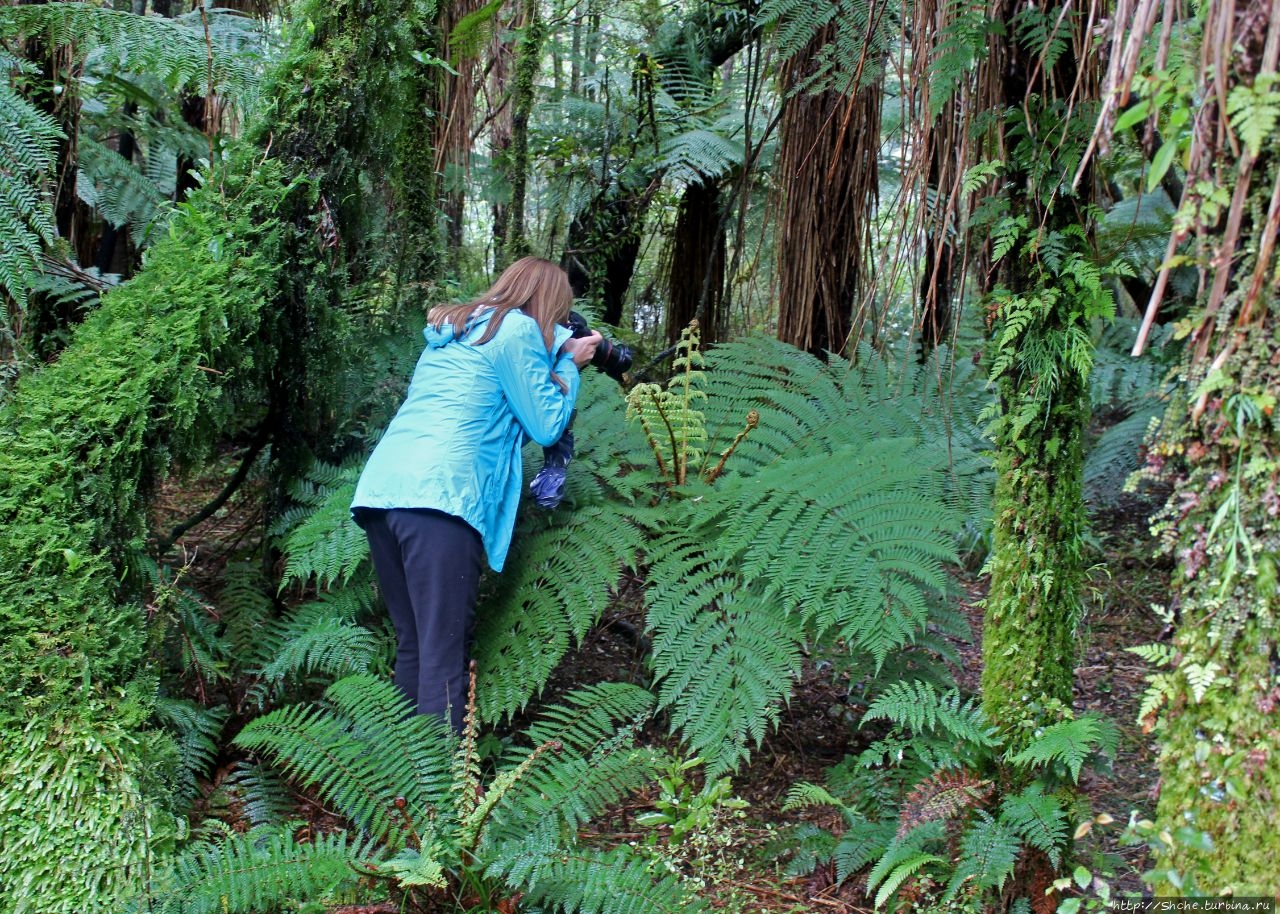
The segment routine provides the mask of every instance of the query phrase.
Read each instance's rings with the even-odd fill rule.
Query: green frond
[[[127,161],[114,151],[86,136],[80,136],[77,145],[78,159],[77,194],[84,203],[98,211],[105,220],[117,227],[128,225],[137,227],[142,237],[150,236],[162,226],[166,214],[161,210],[166,199],[157,186],[132,163]]]
[[[258,827],[243,835],[231,834],[215,841],[196,841],[182,851],[154,877],[141,910],[156,914],[256,914],[298,899],[321,900],[354,883],[358,875],[352,864],[366,858],[372,850],[343,833],[315,835],[309,843],[298,842],[295,837],[299,822],[277,827]]]
[[[503,876],[511,887],[525,893],[526,901],[534,905],[547,904],[566,914],[692,914],[706,910],[706,904],[683,887],[677,877],[669,874],[655,876],[649,863],[624,847],[607,851],[583,848],[563,849],[549,853],[536,847],[520,847],[517,852],[496,862],[490,869],[490,874]]]
[[[40,36],[51,48],[70,48],[83,59],[92,51],[120,70],[153,74],[174,90],[191,89],[205,95],[211,81],[215,94],[237,98],[251,94],[258,84],[258,35],[246,21],[247,17],[225,10],[189,13],[179,17],[142,16],[88,3],[69,2],[44,5],[0,8],[0,37]]]
[[[374,671],[384,653],[385,639],[375,632],[353,621],[342,606],[323,599],[306,605],[272,632],[272,640],[279,639],[280,648],[272,653],[271,658],[258,672],[266,685],[276,688],[287,681],[301,681],[318,674],[334,678]],[[362,590],[371,591],[366,585]]]
[[[196,797],[198,779],[206,775],[212,770],[218,751],[217,739],[228,716],[228,709],[224,707],[207,708],[189,700],[169,697],[158,697],[155,704],[155,713],[158,722],[175,735],[179,751],[182,777],[178,792],[180,801],[188,802]]]
[[[642,535],[633,518],[616,505],[588,504],[571,511],[561,510],[549,518],[532,508],[526,511],[507,568],[484,598],[478,614],[475,657],[479,669],[478,700],[483,718],[489,722],[518,711],[540,690],[569,647],[581,639],[609,604],[610,592],[624,567],[633,566]],[[601,494],[584,491],[585,480],[579,481],[585,459],[580,457],[573,465],[568,498],[600,498]]]
[[[1017,834],[1009,826],[978,809],[975,821],[962,835],[959,845],[959,856],[947,888],[945,899],[953,898],[962,888],[973,891],[1002,887],[1013,870],[1022,846]]]
[[[693,183],[709,179],[725,178],[744,162],[746,152],[743,143],[714,130],[698,127],[663,139],[661,156],[657,167],[663,169],[669,178],[681,183]]]
[[[283,825],[294,813],[294,798],[279,773],[264,764],[239,762],[219,786],[219,791],[211,801],[211,807],[220,799],[229,804],[228,817],[243,816],[252,826]]]
[[[1034,783],[1015,795],[1007,798],[1001,803],[999,819],[1014,832],[1028,845],[1044,852],[1055,869],[1059,867],[1069,834],[1067,812],[1057,796],[1045,794],[1042,785]]]
[[[649,691],[626,683],[603,683],[570,692],[560,703],[547,707],[523,734],[534,746],[509,753],[505,764],[514,767],[529,758],[540,747],[554,747],[508,797],[496,814],[504,834],[519,834],[540,822],[558,822],[569,835],[612,805],[651,781],[658,763],[654,752],[634,748],[634,734],[651,716],[655,702]]]
[[[1081,769],[1085,761],[1096,754],[1106,756],[1113,755],[1119,732],[1113,723],[1091,712],[1073,720],[1066,720],[1051,725],[1036,733],[1025,749],[1009,757],[1009,763],[1023,767],[1050,766],[1056,763],[1063,765],[1074,783],[1078,781]]]
[[[37,189],[43,176],[52,169],[58,140],[62,135],[53,119],[37,109],[16,93],[8,81],[0,86],[0,120],[6,127],[0,134],[0,286],[16,303],[20,312],[25,309],[29,287],[40,273],[40,254],[53,242],[56,232],[50,200]],[[0,325],[0,336],[9,332],[7,311]]]
[[[887,720],[915,734],[935,733],[980,746],[996,746],[995,729],[988,725],[975,699],[964,700],[956,689],[940,694],[931,684],[923,682],[899,682],[891,685],[871,704],[863,718],[863,723],[880,719]]]
[[[455,741],[438,717],[411,714],[409,703],[394,685],[382,678],[351,676],[337,682],[324,693],[331,706],[294,706],[274,711],[247,724],[234,741],[242,748],[269,753],[298,781],[314,788],[362,830],[393,850],[412,839],[416,822],[426,820],[449,795],[451,755]],[[403,797],[404,809],[398,808],[397,799]]]
[[[832,858],[836,865],[836,876],[838,881],[843,881],[866,867],[885,853],[895,836],[893,821],[878,821],[862,818],[852,824],[848,830],[840,837],[832,853]]]
[[[303,478],[296,482],[290,494],[297,502],[313,510],[301,512],[301,518],[288,531],[283,548],[287,558],[281,589],[293,582],[305,583],[314,577],[322,588],[338,582],[347,582],[368,558],[368,540],[350,516],[350,507],[361,466],[360,462],[353,461],[340,466],[314,465]]]
[[[698,561],[703,542],[694,535],[673,534],[651,550],[650,585],[647,595],[648,625],[653,634],[652,665],[659,690],[659,706],[669,711],[673,729],[679,730],[693,753],[706,759],[708,777],[715,777],[737,766],[778,720],[780,707],[787,698],[800,669],[803,628],[799,616],[790,615],[777,604],[758,598],[710,563]]]

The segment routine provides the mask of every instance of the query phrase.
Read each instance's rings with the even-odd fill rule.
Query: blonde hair
[[[567,274],[558,265],[539,257],[525,257],[508,266],[489,290],[477,299],[466,303],[436,306],[428,313],[428,321],[438,331],[445,324],[450,324],[458,336],[464,335],[474,319],[486,312],[493,313],[482,337],[474,345],[484,345],[496,335],[506,314],[517,309],[536,320],[549,353],[554,343],[554,327],[567,319],[574,298]]]

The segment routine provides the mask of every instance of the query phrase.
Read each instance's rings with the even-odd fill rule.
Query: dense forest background
[[[1275,896],[1280,890],[1280,654],[1276,645],[1280,266],[1280,3],[1263,0],[617,0],[347,0],[67,3],[18,1],[0,9],[0,580],[0,911],[250,912],[1082,911],[1103,909],[1120,894]],[[391,637],[348,506],[356,474],[404,392],[428,307],[482,291],[505,265],[530,252],[562,263],[590,320],[636,353],[626,376],[587,372],[566,499],[553,511],[524,505],[508,570],[484,583],[468,726],[461,738],[406,711],[390,682]]]

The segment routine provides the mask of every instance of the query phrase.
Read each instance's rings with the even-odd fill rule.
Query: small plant
[[[986,911],[997,896],[1011,902],[1051,885],[1052,874],[1062,870],[1071,849],[1070,823],[1077,814],[1074,787],[1085,764],[1101,764],[1113,753],[1117,734],[1112,724],[1092,714],[1067,719],[1018,739],[1017,749],[1010,748],[972,700],[964,700],[955,689],[941,693],[928,683],[897,682],[885,690],[864,715],[863,722],[888,721],[890,732],[828,773],[827,785],[797,784],[788,797],[788,809],[822,805],[837,810],[846,824],[839,835],[812,827],[801,829],[793,870],[810,869],[822,862],[834,863],[838,882],[861,872],[877,908]]]

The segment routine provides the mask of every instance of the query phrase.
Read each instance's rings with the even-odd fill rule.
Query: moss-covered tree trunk
[[[1275,251],[1280,224],[1280,134],[1274,119],[1254,120],[1260,107],[1276,104],[1280,24],[1264,7],[1237,0],[1215,0],[1200,11],[1207,65],[1174,103],[1194,112],[1189,157],[1191,180],[1180,216],[1199,235],[1205,294],[1190,322],[1189,354],[1165,424],[1151,451],[1151,468],[1174,485],[1154,528],[1177,563],[1173,581],[1178,624],[1166,668],[1156,674],[1152,696],[1163,699],[1162,714],[1153,709],[1143,723],[1157,726],[1161,745],[1157,823],[1161,841],[1158,891],[1272,896],[1278,890],[1280,767],[1280,430],[1276,409],[1280,391],[1280,296],[1277,291]],[[1217,186],[1231,203],[1224,213],[1206,189]],[[1229,119],[1236,142],[1226,142],[1222,131]]]
[[[162,473],[206,459],[224,437],[258,424],[272,430],[273,460],[301,459],[306,448],[325,442],[332,377],[350,358],[352,312],[343,306],[350,287],[384,286],[407,266],[372,226],[424,224],[423,200],[395,184],[421,169],[421,160],[399,161],[419,125],[413,52],[425,46],[423,11],[387,0],[309,0],[293,10],[300,38],[269,85],[269,119],[178,213],[137,277],[108,293],[56,362],[22,380],[0,418],[0,690],[7,697],[0,714],[0,908],[18,914],[124,910],[147,883],[153,855],[171,846],[177,829],[172,804],[181,759],[175,741],[152,727],[160,670],[149,649],[164,637],[166,613],[146,604],[147,496]],[[394,212],[370,210],[395,200]]]
[[[1091,259],[1089,215],[1063,188],[1069,186],[1092,128],[1094,111],[1076,92],[1078,67],[1087,74],[1095,59],[1083,16],[1061,5],[1021,9],[1007,1],[996,8],[1004,27],[995,38],[979,81],[990,88],[990,104],[1007,112],[991,154],[1005,150],[1006,206],[988,226],[998,271],[997,285],[987,301],[995,336],[990,348],[991,376],[999,391],[1000,413],[995,426],[996,480],[989,589],[984,618],[982,696],[984,710],[1016,747],[1038,726],[1058,721],[1071,710],[1086,521],[1082,490],[1083,438],[1089,417],[1090,322],[1110,314],[1112,302]],[[1030,37],[1056,31],[1065,48]]]

